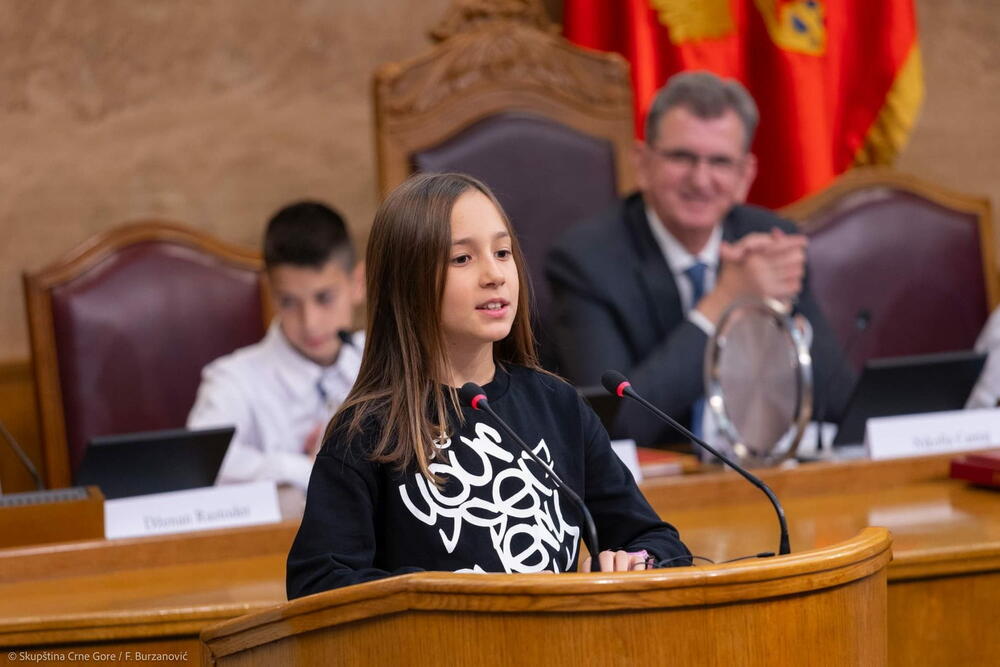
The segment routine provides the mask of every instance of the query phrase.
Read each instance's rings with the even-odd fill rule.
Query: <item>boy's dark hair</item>
[[[349,270],[355,264],[355,253],[343,219],[336,211],[322,203],[313,201],[303,201],[287,205],[271,217],[265,232],[263,248],[265,267],[271,269],[278,265],[288,264],[319,269],[332,259],[336,260]]]

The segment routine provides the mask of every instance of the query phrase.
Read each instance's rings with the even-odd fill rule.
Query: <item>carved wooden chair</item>
[[[560,37],[538,0],[513,0],[502,3],[480,0],[459,1],[431,35],[439,42],[432,50],[407,62],[384,65],[375,75],[374,89],[379,187],[383,195],[417,171],[469,173],[488,184],[496,193],[518,234],[534,290],[536,319],[546,313],[550,297],[543,275],[543,260],[552,241],[566,228],[611,206],[618,196],[634,187],[628,155],[634,135],[628,65],[620,56],[581,49]]]
[[[996,238],[988,200],[954,192],[886,168],[858,168],[843,175],[825,190],[783,209],[784,215],[798,222],[810,238],[809,254],[811,287],[843,345],[854,339],[851,360],[858,368],[869,358],[971,349],[990,312],[1000,302],[1000,275],[995,256]],[[870,312],[870,326],[861,334],[856,322],[861,311]]]
[[[262,337],[269,314],[263,292],[262,263],[257,253],[222,242],[195,230],[171,223],[149,222],[125,225],[94,237],[43,270],[23,275],[40,422],[45,481],[51,488],[69,485],[90,438],[95,436],[184,426],[198,386],[202,367],[216,358]]]

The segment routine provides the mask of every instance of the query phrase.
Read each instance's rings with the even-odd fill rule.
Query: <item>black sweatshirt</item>
[[[389,466],[370,461],[368,456],[379,434],[376,426],[351,439],[345,438],[346,426],[339,427],[324,444],[313,467],[302,522],[287,561],[287,591],[289,599],[392,575],[425,570],[487,572],[575,571],[584,523],[573,505],[559,494],[551,478],[483,413],[463,406],[464,425],[452,416],[450,438],[437,443],[440,453],[431,470],[445,481],[440,491],[416,470],[401,474]],[[674,528],[660,520],[639,491],[631,475],[611,449],[607,433],[596,416],[571,386],[553,377],[522,367],[497,368],[494,380],[484,387],[493,410],[582,498],[595,519],[600,549],[646,550],[659,559],[689,554]],[[673,564],[689,564],[682,557]]]

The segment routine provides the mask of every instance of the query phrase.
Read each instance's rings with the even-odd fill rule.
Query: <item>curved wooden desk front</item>
[[[861,461],[809,464],[793,469],[771,469],[758,471],[783,502],[790,528],[792,552],[842,542],[869,525],[884,526],[892,532],[894,557],[888,569],[890,658],[893,665],[968,665],[995,664],[1000,650],[1000,636],[986,628],[1000,607],[1000,491],[974,487],[947,477],[950,455],[883,461]],[[778,548],[778,529],[773,510],[762,494],[733,472],[717,472],[650,480],[642,486],[647,498],[664,519],[676,525],[692,553],[719,560]]]
[[[825,548],[782,557],[716,565],[624,574],[504,575],[412,574],[318,594],[208,628],[202,634],[209,663],[224,666],[311,664],[533,664],[556,665],[601,664],[652,664],[883,665],[887,663],[886,567],[891,557],[889,532],[882,528],[867,528],[851,540]]]

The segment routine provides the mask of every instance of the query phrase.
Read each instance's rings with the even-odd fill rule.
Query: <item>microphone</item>
[[[27,455],[7,429],[1,420],[0,422],[0,433],[3,437],[32,477],[36,485],[37,491],[45,490],[45,486],[37,470]]]
[[[833,382],[841,373],[839,367],[833,369],[830,375],[822,385],[822,393],[817,394],[822,401],[817,407],[814,414],[816,427],[816,447],[817,455],[821,455],[823,451],[822,424],[828,401],[828,391],[833,386]],[[869,309],[863,307],[858,310],[853,324],[854,328],[844,348],[844,360],[850,365],[850,354],[859,340],[870,325],[872,317]]]
[[[345,346],[355,347],[352,336],[352,332],[348,330],[344,329],[339,329],[336,335]]]
[[[701,439],[697,437],[682,425],[641,396],[633,389],[630,382],[619,371],[609,370],[602,375],[602,384],[609,393],[622,397],[627,396],[636,401],[659,418],[676,429],[685,436],[718,458],[762,491],[768,498],[777,513],[780,529],[779,555],[785,555],[790,553],[789,535],[784,511],[772,490],[761,480],[717,451]]]
[[[461,387],[458,392],[461,402],[477,410],[483,410],[498,423],[503,431],[514,440],[523,451],[537,464],[542,467],[555,483],[559,490],[576,506],[583,518],[585,526],[584,541],[591,556],[591,572],[600,572],[598,544],[596,528],[591,515],[583,502],[575,492],[558,477],[555,472],[532,451],[504,420],[500,418],[490,406],[484,390],[477,384],[469,382]]]

